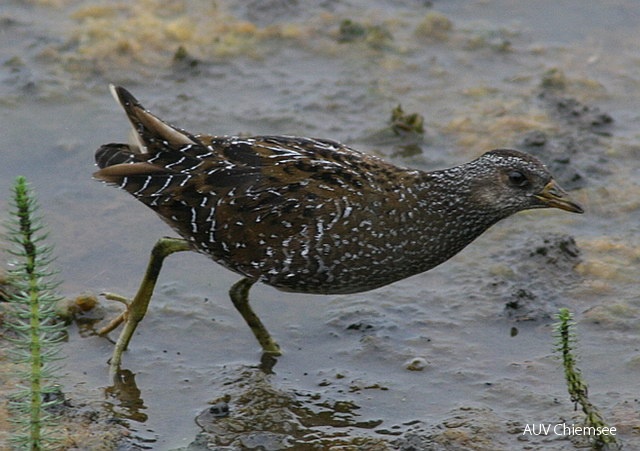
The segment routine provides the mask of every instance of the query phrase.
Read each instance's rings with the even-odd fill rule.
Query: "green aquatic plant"
[[[388,49],[393,39],[393,36],[384,25],[365,25],[349,19],[345,19],[340,22],[337,39],[339,43],[365,42],[370,47],[379,50]]]
[[[557,315],[557,320],[555,332],[557,340],[556,351],[561,355],[569,394],[572,401],[576,406],[580,405],[585,415],[585,427],[601,432],[589,436],[592,440],[592,448],[598,450],[616,450],[621,448],[615,437],[616,429],[607,425],[602,415],[588,398],[588,387],[583,379],[580,371],[576,366],[576,358],[573,352],[573,346],[576,340],[573,330],[575,326],[572,315],[568,309],[562,307]]]
[[[349,19],[345,19],[341,21],[339,28],[338,42],[346,43],[364,39],[367,33],[367,28],[359,23]]]
[[[391,128],[395,135],[400,135],[408,133],[421,135],[425,133],[424,126],[424,117],[418,113],[413,113],[409,114],[405,113],[401,105],[399,103],[398,106],[392,110],[390,121]]]
[[[55,280],[55,272],[50,269],[52,258],[52,248],[44,243],[47,237],[40,218],[36,215],[38,204],[24,176],[15,180],[6,237],[9,244],[8,252],[12,257],[7,279],[15,289],[8,297],[9,308],[5,317],[5,327],[11,331],[7,340],[12,343],[8,351],[10,359],[17,365],[18,389],[10,398],[11,421],[15,428],[9,441],[18,449],[37,451],[56,448],[55,419],[49,412],[61,402],[60,390],[56,382],[59,369],[59,343],[64,337],[64,324],[56,319],[55,307],[60,298],[55,291],[58,284]]]

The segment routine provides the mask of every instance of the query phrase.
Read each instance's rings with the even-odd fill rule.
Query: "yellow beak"
[[[571,199],[567,193],[552,179],[551,181],[547,183],[543,189],[539,193],[534,195],[534,196],[543,203],[545,207],[552,207],[575,213],[583,213],[584,211],[580,205]]]

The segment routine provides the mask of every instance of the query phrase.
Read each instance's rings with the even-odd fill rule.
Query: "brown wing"
[[[381,250],[372,244],[381,239],[372,227],[375,222],[381,230],[394,228],[397,219],[388,214],[405,196],[399,188],[413,172],[401,170],[375,157],[364,154],[332,141],[281,136],[242,138],[193,135],[165,123],[147,111],[123,88],[113,88],[114,93],[125,110],[136,134],[134,144],[106,144],[95,153],[99,169],[93,176],[109,183],[117,184],[154,210],[196,249],[234,271],[283,289],[316,292],[320,289],[329,292],[356,291],[372,281],[349,280],[350,270],[361,264],[369,264]]]

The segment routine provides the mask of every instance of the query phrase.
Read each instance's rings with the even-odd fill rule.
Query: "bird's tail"
[[[166,123],[145,109],[133,95],[123,87],[110,85],[110,91],[118,103],[122,106],[133,128],[131,148],[136,149],[140,152],[154,154],[156,151],[168,148],[174,148],[178,149],[191,144],[195,144],[197,140],[193,136],[187,132],[172,126]]]
[[[96,151],[95,159],[100,170],[93,174],[95,178],[110,183],[121,184],[125,178],[135,176],[143,176],[174,173],[179,171],[182,165],[192,166],[196,164],[192,159],[183,153],[189,149],[202,147],[200,141],[189,133],[166,123],[145,109],[132,94],[122,87],[110,85],[111,93],[124,110],[132,126],[132,132],[129,144],[113,143],[103,145]]]

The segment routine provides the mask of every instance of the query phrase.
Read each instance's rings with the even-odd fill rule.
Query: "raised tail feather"
[[[131,144],[110,143],[102,146],[96,151],[95,159],[100,170],[93,174],[95,178],[111,183],[119,184],[126,177],[178,172],[182,168],[172,165],[179,160],[185,165],[194,165],[190,158],[184,158],[182,151],[188,148],[201,146],[200,141],[189,133],[167,124],[145,109],[131,93],[122,87],[110,85],[111,93],[124,110],[133,128]]]
[[[186,131],[178,129],[164,122],[144,108],[132,94],[124,88],[119,86],[110,85],[110,90],[113,96],[122,107],[132,125],[137,146],[141,152],[147,152],[153,154],[157,144],[161,143],[166,147],[180,148],[190,144],[194,144],[199,141]]]

